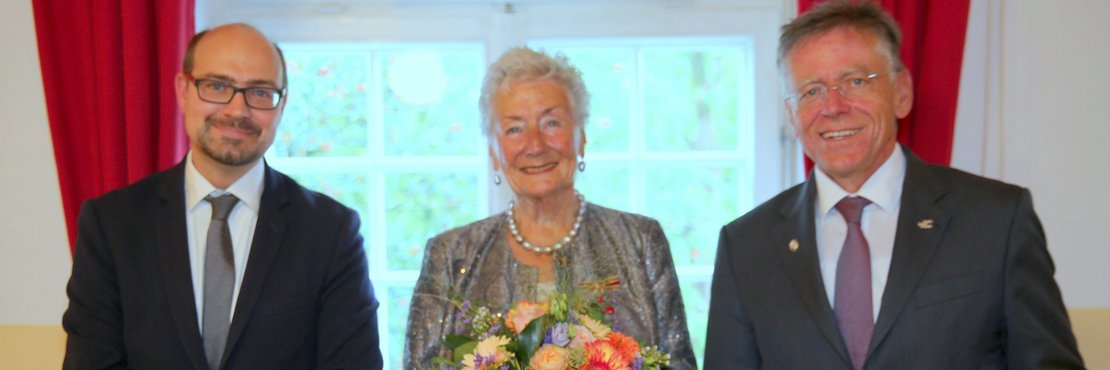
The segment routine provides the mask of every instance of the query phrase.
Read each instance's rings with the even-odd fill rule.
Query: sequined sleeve
[[[449,247],[439,238],[434,238],[428,241],[420,275],[417,281],[411,301],[406,334],[403,369],[422,369],[430,363],[433,358],[440,355],[443,337],[450,322],[451,306],[446,299],[452,278],[450,256],[445,249]]]
[[[661,348],[665,349],[671,356],[671,369],[696,369],[696,361],[689,336],[684,305],[668,241],[661,227],[657,221],[651,220],[647,227],[647,239],[645,245],[645,268],[649,279],[653,281],[651,284],[657,310],[656,322],[662,323],[659,331],[657,340]]]

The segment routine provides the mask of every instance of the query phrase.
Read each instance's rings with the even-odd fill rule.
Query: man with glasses
[[[1042,231],[1027,189],[925,163],[896,142],[897,120],[909,114],[914,100],[911,76],[899,59],[900,33],[894,20],[873,2],[836,0],[820,4],[783,27],[778,60],[787,95],[785,103],[795,134],[816,166],[811,177],[722,228],[713,280],[705,355],[706,369],[878,369],[1083,368]]]
[[[68,335],[64,368],[235,369],[383,368],[378,343],[376,311],[378,307],[369,278],[358,214],[327,197],[307,189],[267,166],[261,157],[273,142],[285,103],[287,80],[282,52],[256,29],[245,24],[230,24],[197,34],[188,44],[183,69],[174,82],[191,149],[179,165],[85,203],[79,218],[79,232],[68,290],[70,304],[62,320]]]

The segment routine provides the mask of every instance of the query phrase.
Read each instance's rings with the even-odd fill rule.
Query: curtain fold
[[[898,140],[927,162],[943,165],[950,165],[962,62],[970,0],[947,0],[941,1],[919,0],[878,0],[882,7],[895,17],[903,33],[901,56],[905,65],[909,68],[914,81],[914,105],[909,115],[899,121]],[[798,0],[798,12],[803,12],[823,0]],[[806,157],[807,173],[813,163]]]
[[[187,147],[181,115],[177,109],[172,81],[180,66],[188,40],[194,33],[194,0],[125,1],[121,0],[32,0],[47,109],[71,251],[75,240],[76,220],[81,204],[86,200],[131,183],[159,170],[171,166],[183,156]]]

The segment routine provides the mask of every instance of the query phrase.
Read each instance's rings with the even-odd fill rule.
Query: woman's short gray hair
[[[483,131],[490,144],[495,141],[495,124],[492,109],[492,101],[497,92],[508,87],[513,82],[545,80],[552,80],[563,86],[567,94],[572,114],[580,131],[588,120],[589,96],[579,70],[570,64],[567,58],[561,54],[550,55],[542,51],[537,51],[524,46],[518,46],[508,50],[488,68],[483,84],[479,101]],[[575,145],[580,147],[582,139],[577,130]]]

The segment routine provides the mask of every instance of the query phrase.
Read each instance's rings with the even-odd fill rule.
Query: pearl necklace
[[[581,194],[576,192],[579,202],[579,206],[576,218],[573,226],[569,233],[561,239],[563,240],[549,247],[536,246],[525,240],[519,232],[513,215],[514,201],[510,201],[506,216],[510,231],[515,240],[527,250],[537,253],[543,254],[552,253],[560,249],[569,243],[577,234],[580,228],[586,206],[584,198]]]

